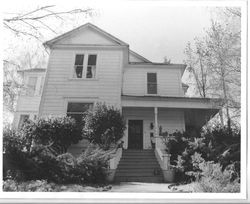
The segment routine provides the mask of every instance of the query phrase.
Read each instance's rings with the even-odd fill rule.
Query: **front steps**
[[[162,183],[163,181],[163,176],[162,171],[155,157],[154,152],[153,150],[123,150],[122,157],[117,168],[115,176],[115,182],[137,182],[158,183]]]

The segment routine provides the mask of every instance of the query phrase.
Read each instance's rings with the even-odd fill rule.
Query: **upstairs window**
[[[26,95],[30,96],[34,96],[35,94],[37,82],[38,77],[29,77],[27,86]]]
[[[155,73],[147,73],[147,93],[150,94],[157,94],[157,74]]]
[[[97,59],[97,55],[93,54],[85,55],[85,56],[82,54],[78,54],[75,56],[74,73],[73,77],[76,78],[95,78],[96,76],[96,69]]]
[[[88,58],[88,63],[87,67],[86,78],[95,78],[96,68],[96,63],[97,55],[89,55]]]
[[[78,53],[75,57],[74,73],[74,78],[82,78],[83,74],[83,69],[84,65],[83,67],[84,63],[83,65],[84,61],[84,55],[79,55]]]

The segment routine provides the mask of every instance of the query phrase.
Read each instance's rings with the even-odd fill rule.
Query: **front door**
[[[143,149],[143,120],[129,120],[128,123],[128,149]]]

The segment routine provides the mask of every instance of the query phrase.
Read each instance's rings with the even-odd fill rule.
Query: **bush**
[[[206,161],[213,161],[221,165],[223,171],[228,165],[233,165],[237,174],[240,176],[240,131],[236,129],[229,131],[227,127],[216,126],[215,128],[205,129],[201,132],[200,137],[196,138],[191,136],[186,132],[176,132],[170,137],[166,133],[163,140],[169,153],[171,154],[171,164],[177,167],[178,172],[177,173],[178,177],[186,181],[194,179],[196,177],[184,172],[193,172],[198,171],[196,167],[193,164],[195,157],[197,160],[199,156]],[[180,175],[185,174],[187,175]]]
[[[13,180],[7,180],[3,182],[3,191],[7,191],[7,192],[11,191],[18,192],[51,192],[54,190],[55,186],[55,184],[49,184],[47,181],[43,180],[36,180],[27,182],[19,183]]]
[[[56,144],[60,147],[64,143],[63,149],[72,142],[66,134],[67,133],[72,134],[71,127],[73,129],[72,120],[68,118],[62,119],[55,119],[47,120],[42,119],[33,123],[30,120],[21,131],[18,131],[7,129],[4,132],[4,180],[13,179],[17,181],[36,180],[46,180],[61,183],[75,183],[98,182],[104,181],[105,177],[105,170],[107,166],[107,162],[109,157],[110,151],[105,151],[96,146],[91,145],[78,159],[67,153],[60,153],[60,151],[55,151],[48,143]],[[50,136],[46,136],[44,140],[41,138],[45,132],[45,127],[48,127]],[[60,134],[59,127],[61,128],[62,135],[57,137],[53,136],[59,132]],[[43,144],[37,144],[39,140]],[[61,127],[64,122],[65,127]]]
[[[77,126],[75,123],[74,119],[65,116],[63,117],[54,117],[40,118],[34,122],[30,120],[27,121],[22,128],[20,132],[20,134],[24,135],[24,136],[29,143],[30,147],[32,142],[36,144],[48,145],[58,153],[65,153],[70,145],[78,142],[82,139],[81,135],[77,130]]]
[[[239,177],[235,176],[235,171],[232,166],[228,166],[223,172],[222,167],[220,164],[211,162],[204,162],[204,161],[199,164],[199,168],[201,169],[202,173],[201,173],[199,178],[197,177],[194,190],[198,192],[215,192],[224,193],[228,192],[232,193],[236,192],[240,192],[240,186]]]
[[[101,147],[105,149],[109,149],[111,145],[115,143],[120,140],[123,136],[125,128],[125,123],[121,114],[120,110],[116,109],[113,107],[108,107],[104,104],[97,104],[94,108],[93,110],[88,110],[84,116],[83,119],[84,123],[83,134],[90,142],[100,145]]]

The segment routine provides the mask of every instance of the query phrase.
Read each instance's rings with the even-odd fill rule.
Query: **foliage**
[[[40,118],[38,119],[34,122],[30,120],[27,121],[22,128],[20,134],[24,136],[29,143],[30,147],[31,147],[31,143],[37,144],[41,144],[52,148],[52,149],[56,151],[55,153],[65,153],[70,145],[78,142],[82,139],[81,134],[77,131],[77,127],[74,120],[69,117],[63,116],[65,117],[54,117]]]
[[[71,119],[67,118],[64,120],[62,118],[49,120],[51,124],[46,120],[39,120],[40,122],[28,122],[21,131],[17,131],[8,129],[4,131],[4,136],[3,140],[4,148],[4,179],[14,179],[17,181],[44,179],[58,183],[88,183],[103,182],[106,174],[107,162],[113,150],[106,151],[95,145],[90,145],[88,149],[77,158],[68,153],[60,152],[55,152],[48,143],[54,140],[54,142],[60,146],[63,142],[59,142],[61,138],[59,137],[53,137],[56,132],[61,128],[61,136],[63,137],[65,133],[71,134]],[[48,134],[45,136],[45,127],[48,127]],[[61,140],[68,144],[69,144],[68,138]],[[63,128],[61,121],[66,121]],[[36,142],[36,146],[32,140],[32,138]],[[38,140],[42,144],[37,144]],[[38,138],[44,136],[44,138]],[[66,134],[65,137],[69,137]]]
[[[120,140],[123,136],[125,128],[125,123],[121,114],[120,110],[116,109],[113,107],[109,107],[104,104],[98,104],[92,109],[94,110],[88,110],[84,116],[83,118],[84,122],[83,135],[91,142],[99,145],[105,149],[109,149],[111,145],[115,143]]]
[[[57,184],[53,182],[49,182],[45,180],[35,180],[20,182],[18,182],[14,180],[8,179],[3,182],[3,191],[8,192],[64,192],[62,191],[71,192],[98,192],[107,191],[113,188],[109,185],[103,185],[91,184],[91,186],[86,186],[78,184]]]
[[[22,192],[26,191],[27,192],[52,192],[54,188],[55,184],[50,184],[45,180],[35,180],[28,182],[19,183],[14,180],[9,179],[3,182],[3,191],[5,191],[10,192],[8,191],[20,192],[18,191]]]
[[[222,103],[220,104],[223,109],[222,113],[220,116],[221,124],[224,125],[224,121],[223,117],[225,116],[227,120],[227,125],[230,130],[232,121],[235,120],[234,123],[238,123],[240,114],[240,92],[241,54],[241,39],[240,35],[241,31],[240,24],[241,17],[240,10],[226,8],[224,12],[220,12],[220,19],[212,20],[210,28],[206,30],[206,35],[202,38],[195,38],[194,46],[189,42],[185,50],[187,68],[189,79],[189,84],[197,93],[201,97],[215,97],[223,99]]]
[[[190,136],[187,132],[176,132],[171,135],[165,134],[165,139],[163,140],[168,150],[171,155],[170,161],[172,165],[176,167],[178,171],[177,173],[178,177],[182,180],[194,180],[197,175],[193,173],[199,173],[200,169],[198,168],[198,164],[204,161],[212,161],[220,164],[223,170],[231,165],[234,166],[235,172],[240,177],[240,131],[236,129],[229,131],[227,127],[215,126],[215,127],[203,130],[198,138]]]
[[[223,193],[228,192],[232,193],[236,192],[240,192],[240,182],[238,175],[236,175],[236,172],[233,165],[228,166],[223,172],[222,167],[220,164],[211,162],[204,162],[204,161],[199,164],[199,167],[201,170],[200,176],[196,178],[196,182],[195,189],[193,190],[200,192],[218,192]]]

